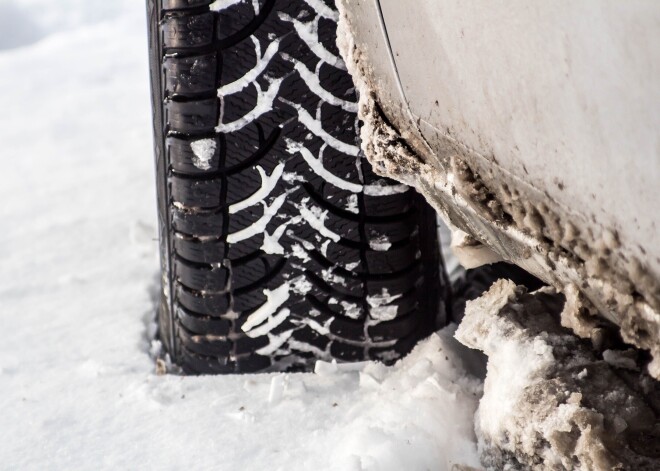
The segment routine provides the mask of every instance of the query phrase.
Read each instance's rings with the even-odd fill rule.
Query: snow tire
[[[337,13],[333,3],[320,0],[223,0],[148,0],[150,51],[162,273],[162,294],[159,312],[159,335],[171,357],[188,373],[203,374],[307,369],[316,359],[350,361],[373,359],[391,363],[410,351],[417,341],[446,322],[446,278],[440,262],[434,212],[413,189],[375,175],[359,149],[356,92],[335,45]]]

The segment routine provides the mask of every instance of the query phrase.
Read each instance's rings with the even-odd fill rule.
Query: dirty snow
[[[637,470],[660,470],[658,447],[660,432],[660,383],[640,371],[634,350],[605,350],[601,360],[589,342],[579,339],[560,326],[559,316],[564,300],[550,287],[529,293],[509,280],[499,280],[481,297],[467,303],[465,316],[455,336],[466,345],[482,350],[488,357],[487,374],[482,398],[476,415],[476,426],[482,463],[489,469],[527,469],[534,470],[557,469],[608,471],[616,469]]]
[[[478,466],[472,419],[481,384],[464,373],[449,330],[426,341],[409,357],[391,369],[368,363],[349,369],[320,367],[318,374],[205,377],[158,376],[149,352],[158,268],[156,219],[144,9],[143,1],[92,2],[88,0],[0,0],[0,20],[21,35],[0,35],[0,82],[5,92],[0,126],[4,177],[0,189],[2,230],[0,234],[0,392],[0,467],[4,469],[52,469],[395,470],[451,469],[453,463]]]

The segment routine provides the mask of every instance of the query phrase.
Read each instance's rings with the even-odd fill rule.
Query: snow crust
[[[430,338],[403,361],[390,368],[371,363],[348,367],[319,366],[319,374],[183,377],[171,374],[159,375],[152,355],[158,354],[153,321],[158,282],[158,250],[144,2],[134,1],[92,2],[88,0],[4,0],[2,12],[22,12],[4,19],[23,29],[22,17],[38,24],[40,39],[17,46],[12,39],[0,34],[0,82],[5,93],[0,128],[4,177],[0,190],[2,230],[0,234],[0,408],[0,467],[4,469],[103,469],[349,470],[450,470],[455,463],[478,466],[472,419],[481,384],[465,373],[449,330]],[[291,279],[292,291],[310,288]],[[269,335],[269,348],[276,348],[278,337]],[[213,4],[218,9],[234,2],[226,0]]]
[[[498,280],[486,294],[474,301],[467,301],[466,314],[458,333],[458,339],[470,347],[482,349],[489,357],[489,369],[486,386],[486,393],[480,403],[479,427],[482,433],[489,435],[499,435],[507,431],[517,429],[517,418],[515,414],[525,389],[539,374],[550,367],[554,360],[551,347],[539,343],[540,339],[521,339],[521,334],[515,335],[508,334],[508,319],[497,318],[500,312],[516,295],[516,284],[507,280]],[[485,323],[494,323],[486,329]]]

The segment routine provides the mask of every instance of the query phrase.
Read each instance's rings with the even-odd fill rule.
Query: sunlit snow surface
[[[481,385],[464,374],[448,331],[425,342],[412,355],[390,370],[376,364],[360,365],[349,372],[329,364],[319,364],[317,374],[204,377],[157,376],[149,350],[148,330],[158,272],[145,13],[142,0],[0,0],[0,88],[3,97],[0,124],[2,179],[0,191],[0,469],[210,469],[233,470],[443,470],[455,464],[478,464],[473,436],[473,414]]]

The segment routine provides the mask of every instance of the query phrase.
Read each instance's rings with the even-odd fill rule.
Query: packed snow
[[[261,180],[261,185],[258,190],[243,200],[240,201],[229,206],[229,213],[234,214],[242,210],[264,201],[266,197],[268,197],[276,185],[282,175],[284,167],[284,163],[280,163],[275,168],[269,177],[261,166],[256,166],[256,169],[260,176]]]
[[[190,145],[193,152],[193,163],[199,170],[209,170],[211,167],[210,162],[214,155],[216,150],[216,143],[214,139],[200,139],[190,143]]]
[[[0,467],[4,469],[139,469],[306,470],[443,470],[456,464],[479,466],[472,422],[482,384],[466,373],[450,329],[430,338],[393,368],[371,363],[348,366],[320,362],[315,373],[190,377],[156,374],[153,318],[158,281],[157,232],[144,2],[133,0],[97,1],[83,0],[0,0],[0,81],[4,93],[1,129],[4,178],[0,189],[2,230],[0,234],[0,315],[3,323],[0,335]],[[199,146],[200,166],[212,150]],[[270,88],[262,93],[267,104]]]

